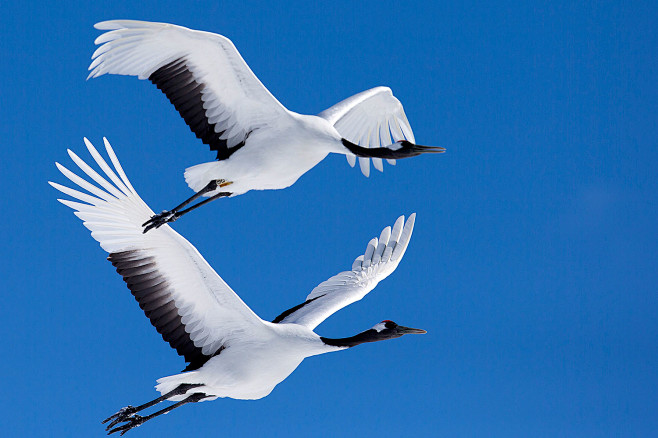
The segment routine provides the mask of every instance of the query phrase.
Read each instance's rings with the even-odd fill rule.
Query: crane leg
[[[200,197],[207,193],[214,191],[219,187],[223,187],[232,183],[220,179],[210,181],[204,188],[171,210],[165,210],[162,212],[153,216],[141,226],[145,227],[143,233],[145,233],[153,228],[158,228],[166,223],[175,221],[180,217],[185,214],[213,200],[223,197],[231,196],[232,192],[219,192],[211,197],[183,210],[183,208]]]
[[[108,422],[111,422],[106,428],[107,431],[117,424],[124,421],[128,421],[127,419],[137,412],[144,410],[161,402],[175,396],[184,394],[191,389],[204,385],[200,384],[181,384],[173,390],[151,401],[135,407],[129,405],[129,406],[123,408],[113,415],[102,421],[102,425]]]
[[[122,435],[131,429],[140,425],[149,420],[166,413],[183,405],[189,403],[195,403],[205,398],[210,397],[204,393],[194,393],[183,400],[176,403],[147,416],[142,416],[135,414],[130,415],[127,419],[121,420],[125,422],[125,424],[116,427],[108,431],[108,435],[118,432]]]

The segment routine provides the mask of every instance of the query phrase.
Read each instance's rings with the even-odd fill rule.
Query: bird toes
[[[136,414],[132,414],[127,418],[120,421],[125,421],[125,424],[116,427],[108,431],[108,435],[114,434],[119,431],[121,436],[131,429],[139,426],[145,421],[145,417]]]
[[[121,409],[116,413],[102,421],[102,424],[109,422],[111,423],[105,429],[108,430],[117,424],[123,421],[129,417],[137,411],[134,407],[129,405]]]
[[[142,224],[144,228],[143,233],[145,233],[154,228],[156,229],[167,223],[176,221],[181,215],[179,212],[175,212],[164,210],[164,211],[151,217],[149,220]]]

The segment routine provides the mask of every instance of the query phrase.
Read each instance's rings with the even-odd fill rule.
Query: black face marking
[[[203,143],[209,145],[210,149],[217,152],[216,160],[225,160],[244,145],[246,139],[250,133],[246,134],[244,140],[229,149],[227,141],[219,137],[231,126],[223,126],[227,124],[224,120],[214,124],[210,124],[203,107],[202,92],[206,86],[202,83],[197,82],[193,74],[188,67],[186,59],[181,57],[161,67],[149,76],[150,81],[163,91],[190,128]]]

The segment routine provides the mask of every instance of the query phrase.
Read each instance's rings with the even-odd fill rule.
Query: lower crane
[[[140,225],[154,214],[133,188],[109,143],[104,139],[106,150],[114,169],[102,157],[86,138],[86,147],[106,177],[100,175],[69,149],[69,155],[83,173],[97,184],[91,183],[57,163],[58,170],[88,194],[51,182],[53,187],[78,201],[59,200],[71,208],[109,255],[108,260],[115,266],[142,309],[160,334],[189,363],[182,373],[158,379],[156,389],[162,396],[139,406],[127,406],[105,420],[108,434],[123,433],[149,420],[186,404],[226,397],[237,399],[259,399],[266,396],[307,357],[342,350],[365,343],[397,338],[407,334],[422,334],[424,330],[405,327],[387,319],[352,337],[335,339],[318,336],[313,329],[336,311],[362,298],[396,269],[407,248],[414,226],[415,213],[405,221],[403,216],[368,243],[365,253],[355,260],[350,271],[339,273],[314,288],[304,302],[282,313],[271,322],[264,321],[255,314],[209,265],[193,245],[167,225],[145,235]],[[145,417],[137,413],[165,401],[176,402]]]

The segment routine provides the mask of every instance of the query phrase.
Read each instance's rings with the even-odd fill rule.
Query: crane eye
[[[386,328],[388,329],[392,329],[398,326],[397,325],[395,322],[389,320],[385,320],[384,323]]]

